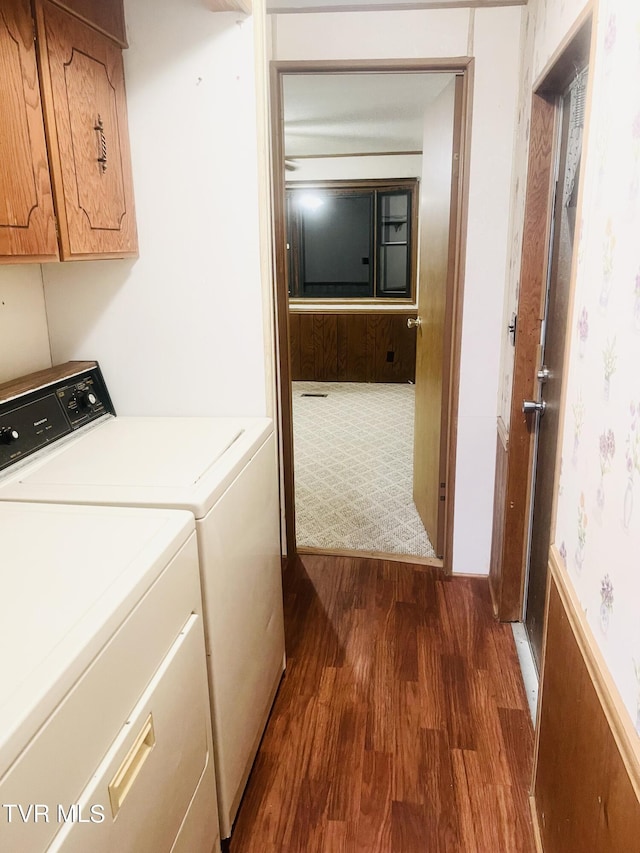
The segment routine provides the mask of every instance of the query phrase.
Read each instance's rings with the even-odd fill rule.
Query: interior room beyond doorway
[[[279,279],[286,279],[286,298],[279,284],[280,311],[286,311],[289,380],[338,383],[330,404],[315,407],[323,411],[347,396],[337,386],[344,382],[362,384],[370,402],[384,399],[375,389],[376,383],[404,383],[404,415],[406,428],[393,451],[385,451],[382,442],[365,435],[359,445],[369,457],[372,476],[386,455],[403,447],[407,453],[397,468],[411,512],[401,521],[376,524],[372,514],[359,524],[358,544],[345,544],[334,522],[334,541],[309,534],[309,517],[334,517],[338,496],[321,512],[305,503],[314,494],[310,482],[327,486],[327,477],[313,467],[311,433],[329,433],[334,424],[324,424],[319,410],[310,434],[297,436],[298,421],[310,403],[289,386],[290,402],[283,400],[283,416],[290,412],[296,476],[303,470],[307,483],[289,484],[288,500],[295,496],[297,546],[396,554],[432,559],[445,553],[443,465],[448,463],[438,449],[447,445],[447,401],[451,348],[455,346],[454,315],[445,316],[444,304],[457,281],[449,235],[458,246],[457,195],[464,122],[464,70],[450,67],[344,71],[336,68],[298,73],[294,67],[276,73],[283,120],[280,139],[276,138],[283,198],[280,225],[286,248],[279,265]],[[435,366],[430,393],[416,396],[431,413],[432,427],[418,429],[415,451],[412,442],[414,395],[417,353],[427,348]],[[444,248],[444,262],[438,265],[435,304],[442,313],[435,319],[421,303],[427,278],[434,275],[434,254]],[[414,459],[432,472],[422,506],[415,495]],[[438,547],[433,548],[416,511],[412,491],[421,516],[426,502],[435,508],[433,525]],[[434,136],[445,162],[446,183],[435,188],[432,180]],[[353,469],[343,463],[345,482],[329,489],[344,500],[352,491]],[[437,194],[442,227],[431,228],[432,196]],[[365,531],[396,528],[386,545]],[[437,248],[424,241],[424,222],[428,222],[430,234],[439,233]],[[434,450],[428,465],[417,443]],[[397,488],[390,475],[386,476],[387,492]],[[352,468],[363,465],[351,452]],[[348,429],[341,433],[351,441]]]

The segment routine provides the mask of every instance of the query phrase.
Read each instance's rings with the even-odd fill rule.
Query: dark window
[[[406,188],[398,189],[386,182],[379,188],[340,187],[316,185],[287,189],[287,231],[289,294],[293,298],[338,299],[412,298],[412,258],[414,218],[413,213],[416,181]]]

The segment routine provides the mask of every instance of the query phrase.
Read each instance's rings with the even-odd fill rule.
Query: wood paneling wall
[[[293,381],[333,381],[402,383],[415,380],[416,330],[407,328],[407,318],[415,316],[415,312],[406,314],[376,313],[298,313],[290,312],[290,325],[291,377]]]
[[[600,660],[589,630],[581,627],[584,617],[577,603],[572,602],[568,582],[563,581],[563,569],[553,557],[552,549],[550,586],[548,592],[547,634],[538,729],[537,760],[534,779],[534,809],[545,853],[624,853],[640,850],[640,802],[638,798],[639,761],[631,746],[636,733],[625,738],[625,730],[633,726],[625,720],[626,712],[612,697],[606,684],[606,668]]]

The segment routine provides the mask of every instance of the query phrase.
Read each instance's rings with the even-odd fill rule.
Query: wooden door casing
[[[574,242],[575,221],[569,214],[575,207],[565,195],[565,188],[569,137],[571,96],[567,94],[563,97],[561,147],[559,160],[560,170],[556,180],[556,195],[548,295],[544,321],[545,331],[542,354],[543,363],[549,372],[549,379],[541,385],[542,397],[547,405],[544,417],[537,415],[538,438],[535,465],[536,474],[533,487],[533,506],[525,616],[525,622],[536,664],[540,665],[543,639],[545,594],[554,498],[555,470],[558,444],[560,409],[571,274]]]
[[[284,158],[284,99],[282,81],[284,74],[366,73],[421,72],[451,73],[462,76],[459,138],[460,146],[457,187],[458,199],[449,247],[452,285],[449,328],[445,337],[445,347],[449,355],[446,366],[448,395],[446,410],[447,428],[440,446],[440,452],[445,454],[448,485],[444,502],[444,543],[442,565],[445,572],[451,573],[453,560],[453,528],[458,398],[457,389],[459,384],[466,231],[471,132],[471,118],[474,60],[469,57],[442,58],[433,59],[331,60],[309,61],[303,60],[271,61],[271,105],[273,188],[275,322],[277,333],[276,357],[278,368],[278,416],[281,435],[282,486],[287,555],[290,559],[296,553],[294,460],[292,414],[289,294],[287,276],[287,239],[285,193],[286,180]]]
[[[122,52],[112,41],[46,0],[39,0],[36,7],[46,124],[59,223],[61,254],[63,260],[97,257],[124,257],[137,255],[137,238],[128,135]]]
[[[3,203],[0,209],[0,262],[58,260],[55,219],[46,146],[35,49],[33,22],[29,0],[6,0],[0,9],[0,127],[0,197]]]
[[[588,5],[539,79],[533,94],[519,293],[508,441],[506,449],[507,459],[500,463],[501,481],[497,481],[494,499],[493,555],[489,578],[496,614],[503,621],[518,621],[522,619],[527,565],[534,443],[533,425],[522,413],[523,399],[535,399],[538,391],[536,372],[540,365],[540,331],[544,307],[546,277],[550,251],[549,230],[552,215],[554,150],[556,134],[556,98],[575,75],[575,66],[586,64],[592,39],[592,9]]]
[[[530,472],[533,455],[533,441],[531,425],[522,413],[522,399],[533,399],[537,390],[535,375],[539,355],[540,327],[543,309],[545,272],[548,249],[548,226],[551,214],[551,192],[555,112],[553,100],[536,94],[532,100],[531,127],[520,281],[509,432],[500,443],[505,449],[506,457],[497,473],[494,501],[493,552],[489,581],[498,617],[503,621],[519,621],[522,615],[529,508]]]

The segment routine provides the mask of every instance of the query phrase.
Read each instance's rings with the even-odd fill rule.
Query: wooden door
[[[551,245],[548,285],[541,339],[540,399],[545,405],[544,412],[533,415],[538,423],[534,468],[530,550],[525,605],[525,622],[536,665],[540,666],[544,628],[544,610],[552,519],[565,343],[574,242],[581,141],[582,106],[576,111],[576,104],[584,105],[587,73],[575,76],[575,81],[559,102],[560,137],[554,208],[550,241]]]
[[[444,557],[445,535],[446,480],[451,340],[451,326],[453,313],[455,224],[457,217],[458,187],[463,78],[458,74],[428,112],[425,118],[420,210],[420,257],[418,277],[418,317],[416,353],[416,375],[413,490],[414,501],[437,556]]]
[[[0,9],[0,146],[0,262],[56,260],[58,256],[54,213],[34,42],[34,27],[29,0],[5,0]]]
[[[62,260],[96,257],[123,257],[137,254],[137,239],[128,136],[122,52],[112,41],[46,0],[41,0],[36,5],[39,46],[44,89],[45,115],[58,213]]]

